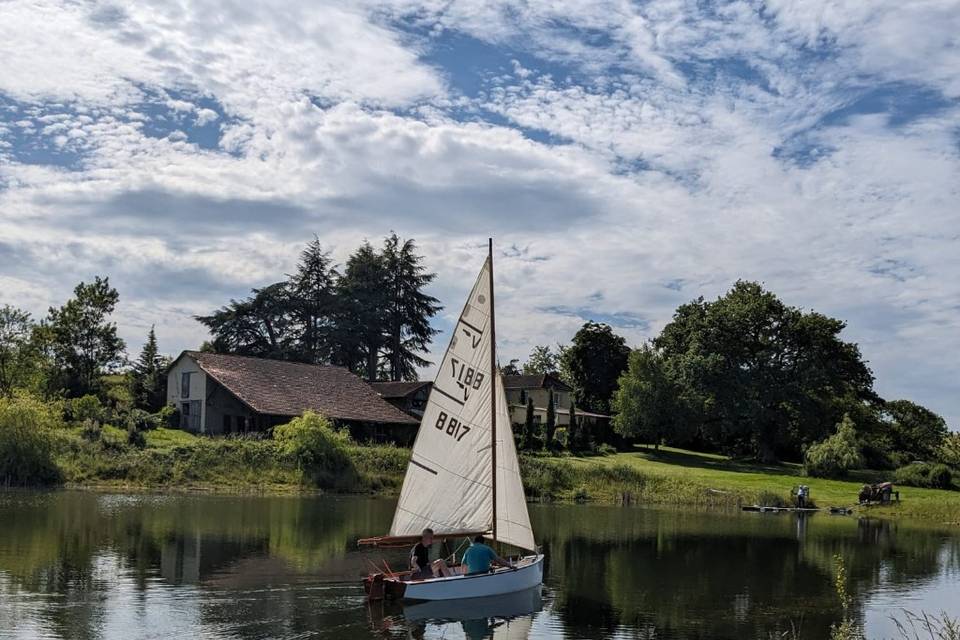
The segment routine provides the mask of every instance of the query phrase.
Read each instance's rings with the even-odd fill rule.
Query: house
[[[385,400],[402,411],[418,419],[422,418],[433,383],[429,381],[399,382],[385,381],[383,382],[371,382],[370,384],[377,393]]]
[[[345,368],[185,350],[168,368],[167,403],[179,409],[181,428],[197,433],[216,435],[267,431],[309,410],[323,414],[340,426],[346,427],[356,440],[392,441],[398,444],[411,444],[415,437],[419,421],[382,399],[371,386]]]
[[[572,398],[572,389],[557,376],[552,374],[539,374],[535,375],[512,375],[504,376],[504,384],[513,424],[524,424],[526,420],[526,411],[528,399],[532,399],[534,407],[534,421],[538,424],[545,424],[550,395],[552,389],[557,426],[569,426],[570,420],[569,410]],[[576,412],[578,423],[583,426],[606,426],[611,416],[583,411],[578,408]]]

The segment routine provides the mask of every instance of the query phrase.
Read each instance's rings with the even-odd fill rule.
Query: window
[[[229,434],[231,431],[231,419],[229,415],[225,414],[223,416],[222,432],[225,434]]]
[[[526,404],[527,402],[527,397],[526,390],[521,388],[520,393],[520,403],[522,404]]]
[[[192,372],[183,372],[181,375],[181,387],[180,394],[182,398],[190,398],[190,377]]]

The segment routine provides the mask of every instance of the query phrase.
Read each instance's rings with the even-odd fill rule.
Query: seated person
[[[413,573],[411,574],[410,579],[415,580],[425,579],[434,577],[434,573],[430,561],[430,550],[434,542],[433,537],[434,533],[432,529],[427,528],[422,531],[421,540],[412,548],[410,556],[410,567]]]
[[[505,567],[512,567],[511,563],[498,556],[494,549],[484,543],[484,539],[482,535],[477,535],[471,545],[464,554],[462,561],[463,567],[462,571],[464,575],[490,572],[491,565],[495,565]]]
[[[411,574],[410,579],[417,580],[443,576],[447,577],[459,574],[459,568],[450,568],[443,559],[436,559],[431,562],[430,557],[433,551],[434,539],[434,533],[432,529],[428,528],[423,530],[420,541],[411,549],[410,562]]]

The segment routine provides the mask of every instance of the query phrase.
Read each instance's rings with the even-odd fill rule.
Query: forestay
[[[493,494],[491,484],[491,383],[490,363],[492,346],[490,331],[490,258],[482,269],[459,318],[432,388],[407,470],[391,529],[390,536],[416,535],[426,527],[445,533],[489,531],[493,524]],[[535,548],[523,491],[504,390],[498,373],[496,393],[497,419],[497,540],[526,549]]]

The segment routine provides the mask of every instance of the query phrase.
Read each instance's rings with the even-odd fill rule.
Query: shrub
[[[146,447],[146,439],[142,430],[141,430],[132,424],[128,427],[127,438],[128,444],[138,449],[142,449]]]
[[[104,415],[104,409],[99,399],[94,395],[86,395],[68,401],[66,407],[66,419],[72,422],[81,423],[87,421],[102,422]]]
[[[806,473],[811,476],[820,477],[842,477],[850,470],[862,466],[863,461],[857,445],[857,441],[854,423],[848,415],[844,415],[842,421],[838,424],[836,433],[819,443],[810,446],[807,450],[804,457],[804,465]]]
[[[59,421],[53,410],[34,399],[19,397],[11,399],[0,399],[0,484],[7,486],[46,485],[61,482],[61,475],[54,459],[53,442],[56,436],[54,429]]]
[[[914,463],[898,468],[895,472],[895,481],[899,484],[916,487],[946,489],[952,488],[953,477],[950,468],[942,464]]]
[[[152,414],[140,409],[133,409],[126,413],[125,421],[128,430],[145,431],[155,429],[161,424],[159,414]]]
[[[302,415],[274,429],[274,438],[280,447],[282,454],[294,462],[299,470],[316,485],[323,487],[343,487],[355,479],[355,472],[350,455],[351,441],[347,433],[335,430],[328,418],[308,410]]]

